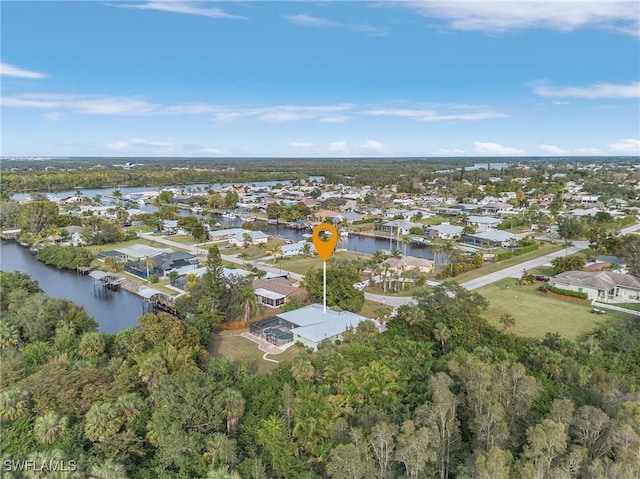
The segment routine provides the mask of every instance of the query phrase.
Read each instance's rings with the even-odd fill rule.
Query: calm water
[[[88,314],[98,322],[100,332],[115,333],[137,324],[137,319],[142,313],[142,298],[125,291],[113,292],[99,294],[94,291],[92,278],[78,275],[74,272],[55,269],[36,260],[34,256],[30,254],[28,249],[20,246],[14,242],[3,241],[0,246],[0,269],[5,272],[20,271],[30,275],[48,295],[68,299],[84,307]]]
[[[405,246],[402,242],[398,245],[395,238],[391,244],[389,239],[376,238],[352,235],[348,237],[341,237],[338,248],[343,248],[351,251],[360,253],[373,254],[378,250],[389,251],[397,247],[405,256]],[[303,235],[311,232],[304,230],[296,230],[285,226],[269,225],[267,233],[274,236],[279,236],[283,238],[295,241],[299,241],[304,239]],[[406,245],[406,255],[426,259],[434,259],[432,249],[428,246],[422,246]],[[226,227],[230,228],[242,226],[243,221],[240,219],[232,219],[216,216],[217,220]],[[442,264],[446,263],[446,255],[442,253],[438,253],[437,264]]]

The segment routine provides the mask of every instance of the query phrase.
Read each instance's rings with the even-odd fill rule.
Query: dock
[[[85,275],[90,273],[96,268],[94,267],[88,266],[90,267],[78,266],[77,267],[77,273],[80,274]]]
[[[113,275],[103,271],[96,270],[90,272],[89,275],[90,277],[94,278],[94,291],[102,292],[113,291],[119,291],[122,283],[123,279],[115,275]]]
[[[14,229],[10,230],[0,231],[0,239],[5,240],[15,240],[18,233],[20,233],[21,229]]]
[[[176,307],[175,298],[160,291],[145,286],[144,288],[140,289],[137,294],[143,297],[143,313],[151,313],[156,314],[160,312],[164,312],[172,315],[176,317],[179,317]]]

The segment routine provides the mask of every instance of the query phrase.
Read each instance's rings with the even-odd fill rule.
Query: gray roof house
[[[494,247],[506,246],[506,247],[514,245],[520,238],[520,237],[511,233],[499,230],[493,230],[472,234],[463,235],[461,241],[472,246],[487,247],[491,248]]]
[[[426,229],[426,234],[428,238],[435,239],[451,239],[459,237],[463,230],[463,227],[446,223],[441,223],[443,224],[431,226]]]
[[[640,278],[631,275],[607,271],[588,272],[582,271],[569,271],[557,275],[550,280],[550,285],[563,289],[587,293],[589,299],[605,302],[632,302],[636,301],[640,302]]]

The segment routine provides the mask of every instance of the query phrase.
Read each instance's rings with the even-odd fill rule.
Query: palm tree
[[[107,459],[102,462],[93,466],[90,471],[89,479],[127,479],[128,477],[125,467],[121,464],[117,463],[110,459]]]
[[[17,329],[9,324],[5,321],[0,323],[0,351],[16,346],[20,343],[20,337]]]
[[[129,393],[119,397],[116,401],[115,405],[118,410],[124,418],[128,421],[134,417],[143,409],[144,405],[144,400],[136,393]]]
[[[51,411],[42,416],[37,417],[34,423],[34,435],[38,441],[44,444],[51,444],[66,434],[68,430],[68,417],[64,416],[60,416],[55,412]]]
[[[516,324],[516,320],[511,314],[507,313],[505,313],[500,317],[500,321],[503,326],[505,334],[511,327],[512,327]]]
[[[167,365],[165,360],[159,356],[154,354],[146,357],[139,365],[138,374],[144,383],[146,383],[149,390],[153,389],[161,377],[168,373]]]
[[[245,400],[240,392],[232,388],[228,388],[223,391],[222,399],[224,411],[226,418],[227,430],[227,434],[232,434],[236,428],[239,420],[244,413],[245,404]]]
[[[568,250],[569,248],[574,246],[574,244],[573,242],[569,240],[565,240],[563,244],[563,245],[565,248],[565,256],[569,255],[568,254]]]
[[[400,259],[402,258],[402,254],[400,250],[397,248],[393,248],[391,251],[391,255],[393,258]]]
[[[100,333],[94,331],[85,333],[82,337],[78,349],[78,354],[84,359],[96,359],[104,353],[105,349],[105,345],[104,340]]]
[[[29,414],[29,396],[28,392],[20,389],[13,389],[0,393],[0,418],[4,421],[14,421]]]
[[[257,297],[253,289],[248,285],[239,288],[238,293],[240,297],[241,306],[243,317],[243,321],[248,321],[254,317],[257,313],[259,309]]]
[[[266,251],[267,254],[273,256],[274,263],[275,265],[278,255],[282,255],[282,250],[280,244],[274,241],[272,241],[269,245]]]
[[[122,425],[123,419],[118,413],[117,409],[109,403],[103,403],[99,402],[93,404],[85,416],[84,433],[86,438],[93,442],[102,441],[116,434]]]
[[[314,377],[315,373],[315,369],[313,365],[310,360],[306,356],[299,355],[295,357],[292,363],[292,374],[295,380],[299,382],[306,382],[310,380]]]
[[[150,270],[153,271],[153,270],[156,266],[155,262],[149,256],[145,257],[146,274],[146,278],[149,279],[150,274]]]
[[[432,252],[434,257],[434,268],[437,264],[437,260],[438,254],[442,253],[443,251],[443,245],[439,243],[434,243],[431,247]]]
[[[443,350],[445,344],[451,337],[451,332],[449,328],[445,324],[438,322],[435,326],[433,333],[434,338],[439,341]]]

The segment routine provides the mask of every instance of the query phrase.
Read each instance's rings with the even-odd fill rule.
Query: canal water
[[[347,237],[340,237],[338,247],[340,248],[359,253],[372,254],[379,250],[388,252],[397,247],[403,255],[427,259],[435,259],[432,250],[429,246],[406,245],[406,250],[402,241],[398,242],[396,238],[391,241],[388,239],[351,235]],[[267,234],[294,241],[299,241],[305,239],[304,234],[310,234],[310,231],[304,230],[298,230],[282,225],[269,225]],[[243,222],[241,219],[233,219],[216,216],[215,218],[225,227],[229,228],[240,227]],[[437,264],[444,264],[447,260],[447,256],[443,253],[437,253]]]
[[[99,326],[99,331],[107,333],[116,333],[137,324],[138,317],[142,315],[142,298],[126,291],[99,293],[93,289],[93,279],[87,276],[83,276],[67,270],[59,270],[40,262],[25,248],[12,241],[2,241],[0,248],[0,269],[5,272],[19,271],[29,274],[33,279],[38,281],[40,288],[50,296],[68,299],[85,308],[88,314],[95,319]]]

